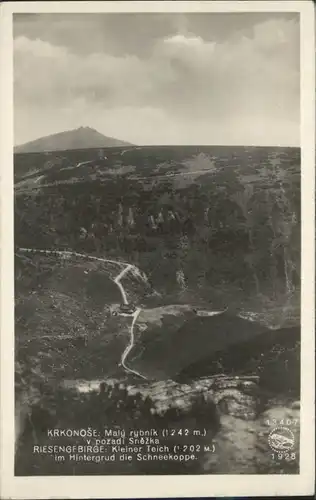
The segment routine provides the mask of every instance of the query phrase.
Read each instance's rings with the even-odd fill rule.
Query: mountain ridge
[[[14,147],[14,153],[31,153],[57,151],[63,151],[68,150],[110,147],[133,146],[131,143],[103,135],[96,130],[90,127],[79,127],[79,128],[44,136],[34,140]]]

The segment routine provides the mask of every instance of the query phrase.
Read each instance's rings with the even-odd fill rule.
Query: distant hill
[[[130,143],[113,138],[105,136],[94,129],[87,127],[80,127],[80,128],[51,135],[44,137],[38,139],[15,147],[14,150],[15,153],[32,153],[50,151],[57,151],[94,148],[111,147],[130,146]]]

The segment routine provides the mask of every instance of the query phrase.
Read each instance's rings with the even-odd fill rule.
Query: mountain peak
[[[14,152],[19,153],[44,152],[49,151],[59,151],[79,149],[84,149],[110,147],[130,146],[131,144],[125,141],[122,141],[115,138],[105,136],[96,130],[88,126],[80,126],[79,128],[50,135],[35,140],[15,147]]]

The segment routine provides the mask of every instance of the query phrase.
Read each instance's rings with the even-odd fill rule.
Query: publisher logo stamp
[[[294,447],[295,440],[293,432],[287,427],[283,427],[279,426],[274,428],[269,434],[268,438],[268,442],[271,449],[277,452],[291,451]]]

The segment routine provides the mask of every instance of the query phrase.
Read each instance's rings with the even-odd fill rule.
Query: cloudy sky
[[[50,134],[83,126],[93,127],[103,134],[138,144],[230,144],[253,145],[299,145],[299,20],[296,14],[244,14],[15,14],[14,19],[14,86],[15,108],[15,145]]]

